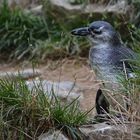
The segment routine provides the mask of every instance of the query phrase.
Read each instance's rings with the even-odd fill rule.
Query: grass
[[[130,64],[135,67],[134,68],[134,70],[133,68],[135,74],[134,76],[136,77],[132,78],[129,78],[125,79],[122,83],[124,92],[129,105],[128,115],[130,119],[133,122],[134,121],[138,122],[136,121],[140,122],[140,110],[139,112],[140,105],[139,101],[140,97],[140,70],[139,72],[140,64],[140,54],[139,52],[137,59],[138,60],[130,60]]]
[[[121,85],[117,92],[117,95],[118,99],[124,99],[122,100],[118,100],[113,96],[111,96],[112,91],[108,91],[109,98],[111,98],[111,100],[116,104],[113,106],[111,106],[112,111],[111,114],[108,114],[109,117],[111,122],[115,125],[122,124],[120,125],[124,126],[130,130],[132,135],[132,140],[135,136],[138,140],[140,137],[139,138],[140,132],[139,130],[140,126],[140,109],[139,111],[140,105],[140,50],[139,48],[140,44],[139,40],[140,36],[140,30],[134,26],[130,25],[133,27],[129,27],[129,29],[131,36],[131,44],[129,44],[137,53],[137,59],[133,60],[129,60],[130,65],[133,67],[133,71],[135,76],[134,78],[128,78],[127,75],[125,79],[121,77],[118,79]],[[128,106],[128,109],[126,108],[126,102]],[[118,117],[115,116],[118,115]]]
[[[124,112],[121,112],[122,114],[125,113],[125,114],[131,121],[132,122],[138,122],[139,125],[140,121],[140,110],[139,112],[140,105],[139,101],[140,97],[140,46],[140,28],[137,27],[133,24],[128,24],[127,29],[128,27],[129,35],[128,40],[126,42],[127,47],[129,47],[136,52],[137,58],[138,59],[133,60],[129,60],[129,64],[132,66],[134,75],[134,78],[128,78],[126,75],[126,78],[120,78],[120,83],[122,87],[122,89],[120,91],[122,94],[125,98],[126,99],[124,103],[125,105],[127,99],[129,106],[129,110],[123,109]],[[117,100],[118,104],[119,106],[119,102]]]
[[[0,39],[1,37],[0,44],[0,49],[1,53],[3,53],[12,58],[16,58],[20,59],[26,57],[30,55],[32,51],[35,46],[36,42],[36,40],[46,40],[48,37],[48,31],[47,24],[43,17],[39,17],[32,15],[28,13],[28,14],[24,12],[20,9],[18,8],[11,10],[6,1],[6,0],[3,3],[3,4],[0,9]]]
[[[87,116],[88,112],[81,112],[79,109],[79,105],[76,98],[75,100],[74,100],[70,103],[62,104],[59,98],[55,96],[55,94],[52,89],[52,94],[51,100],[48,96],[44,91],[36,86],[36,89],[33,91],[29,90],[25,82],[19,78],[20,79],[18,79],[14,81],[10,79],[0,79],[0,131],[0,135],[1,139],[9,139],[13,140],[18,139],[36,139],[43,133],[48,132],[48,130],[53,129],[58,129],[64,132],[67,136],[72,138],[73,139],[80,137],[80,135],[77,130],[77,126],[81,125],[87,121]]]
[[[52,18],[52,13],[50,12],[46,19],[43,17],[32,15],[31,13],[27,13],[22,10],[23,9],[16,8],[11,10],[6,1],[7,0],[4,0],[3,4],[0,8],[0,39],[1,37],[0,43],[0,47],[1,55],[3,55],[5,59],[9,59],[11,60],[15,59],[19,60],[30,59],[30,60],[35,59],[43,60],[47,58],[51,58],[56,59],[63,57],[67,57],[72,55],[76,55],[80,53],[80,46],[84,46],[85,45],[85,41],[78,41],[73,37],[71,36],[70,31],[73,27],[73,23],[68,29],[66,25],[67,24],[64,24],[58,20],[54,20],[53,16]]]

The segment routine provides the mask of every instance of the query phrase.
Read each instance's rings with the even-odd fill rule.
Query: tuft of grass
[[[133,72],[134,78],[129,78],[125,79],[122,81],[123,91],[126,94],[124,94],[126,101],[128,104],[128,110],[127,114],[131,121],[134,122],[138,122],[136,121],[140,122],[140,109],[139,111],[140,105],[140,101],[139,103],[140,95],[140,54],[138,54],[137,60],[130,60],[130,64],[133,66],[134,66]]]
[[[36,40],[44,40],[48,38],[48,31],[47,24],[43,17],[39,17],[32,15],[28,13],[23,12],[21,9],[17,8],[16,8],[12,10],[8,6],[7,2],[8,1],[4,0],[3,4],[0,9],[0,39],[1,37],[0,44],[0,51],[4,53],[8,56],[11,54],[11,58],[16,58],[20,59],[26,56],[26,57],[30,55],[32,51],[35,46],[36,42]]]
[[[121,87],[119,91],[120,97],[124,99],[124,101],[121,105],[120,103],[121,102],[117,101],[116,102],[121,109],[117,110],[118,111],[114,110],[120,114],[122,114],[128,118],[130,122],[134,123],[136,122],[140,122],[140,109],[139,111],[140,105],[140,101],[139,103],[140,97],[140,47],[139,49],[140,43],[139,41],[140,37],[140,29],[136,27],[132,24],[131,23],[128,27],[130,35],[131,35],[131,42],[129,42],[128,46],[132,48],[136,53],[137,59],[132,60],[128,60],[129,64],[130,64],[133,71],[133,76],[134,77],[130,78],[125,74],[124,73],[125,77],[126,78],[122,77],[118,77],[120,78],[118,79],[121,85]],[[123,106],[127,104],[128,110]],[[112,99],[113,101],[113,96]],[[125,69],[124,70],[125,72]]]
[[[77,126],[86,122],[87,120],[87,116],[88,112],[81,112],[79,108],[79,105],[76,99],[71,102],[72,103],[62,104],[59,98],[55,96],[55,94],[52,88],[52,98],[50,99],[47,94],[41,89],[37,86],[36,85],[35,90],[31,91],[28,88],[24,80],[18,79],[14,81],[8,78],[9,79],[0,79],[0,133],[0,137],[3,139],[37,139],[37,137],[43,133],[47,132],[50,129],[59,129],[69,136],[69,137],[74,138],[80,137],[80,135],[76,127]]]
[[[130,36],[130,40],[128,42],[129,47],[130,47],[135,51],[138,53],[140,53],[140,46],[139,48],[140,44],[140,40],[139,42],[140,38],[140,28],[136,27],[134,24],[130,24],[127,26],[129,31]]]

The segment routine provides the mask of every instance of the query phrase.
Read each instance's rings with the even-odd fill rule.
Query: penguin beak
[[[86,36],[90,34],[89,30],[88,32],[88,27],[81,27],[83,28],[78,28],[71,31],[72,36],[73,35],[80,36]]]

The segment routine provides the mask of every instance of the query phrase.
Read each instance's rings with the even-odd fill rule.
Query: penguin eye
[[[90,28],[88,30],[91,34],[95,34],[100,35],[102,32],[100,28],[99,29],[95,29],[94,27],[94,29]]]
[[[103,32],[99,29],[95,29],[91,31],[96,34],[101,34]]]
[[[104,26],[99,26],[101,27],[96,28],[98,27],[91,27],[88,29],[90,33],[96,35],[100,35],[102,32],[104,28]]]

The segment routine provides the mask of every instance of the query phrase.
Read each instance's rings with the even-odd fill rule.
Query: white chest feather
[[[93,48],[90,49],[90,52],[89,57],[91,65],[96,74],[97,78],[101,80],[112,80],[110,81],[115,80],[116,82],[116,74],[113,67],[112,68],[110,54],[111,53],[111,49],[108,45],[102,44],[103,45],[98,45],[93,47]]]

